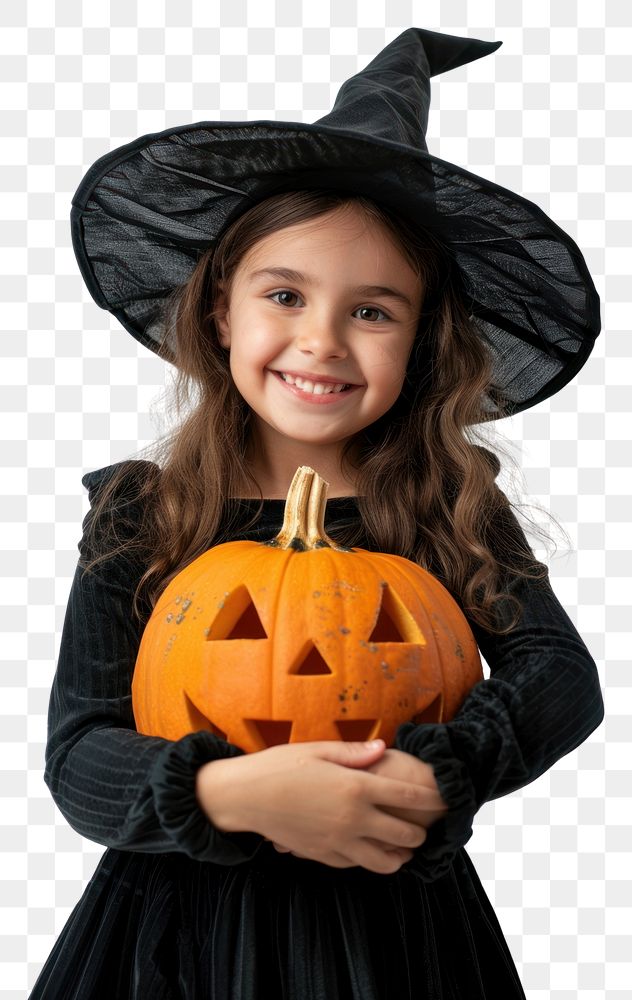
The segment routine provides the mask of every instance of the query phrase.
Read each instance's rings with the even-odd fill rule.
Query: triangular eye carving
[[[258,613],[253,603],[251,602],[235,624],[226,639],[254,639],[267,638],[267,636]]]
[[[207,640],[242,639],[268,639],[267,634],[247,587],[241,584],[232,592],[227,594],[220,608],[207,633]]]
[[[420,643],[425,644],[423,633],[410,610],[404,604],[396,592],[385,581],[382,582],[381,605],[373,629],[369,638],[369,643]]]
[[[390,587],[387,585],[383,588],[382,597],[382,602],[376,622],[368,642],[378,643],[376,642],[406,642],[396,622],[400,616],[398,607],[393,597]]]
[[[383,607],[381,607],[376,624],[370,637],[368,642],[402,642],[403,640],[392,619]]]

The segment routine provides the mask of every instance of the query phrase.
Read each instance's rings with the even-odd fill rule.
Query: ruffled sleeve
[[[144,624],[131,616],[131,601],[143,568],[118,555],[86,574],[77,566],[70,591],[62,633],[60,650],[50,697],[44,779],[57,806],[75,831],[95,842],[123,850],[159,853],[180,851],[197,860],[233,865],[251,858],[265,838],[253,832],[226,833],[215,828],[199,806],[195,794],[195,776],[200,766],[210,760],[241,755],[244,750],[202,730],[174,741],[137,733],[132,711],[131,680]],[[114,465],[83,476],[92,505],[100,487],[112,473]],[[83,558],[86,554],[86,534],[93,514],[90,509],[83,522],[84,533],[78,548]],[[135,511],[130,503],[124,511],[128,530],[133,530]],[[130,484],[146,462],[130,461]]]
[[[578,747],[603,721],[604,707],[596,663],[552,589],[548,576],[539,581],[518,579],[506,589],[520,599],[524,608],[521,620],[506,636],[492,634],[469,620],[478,645],[490,668],[490,677],[474,685],[455,717],[447,723],[429,724],[405,723],[398,728],[393,746],[432,765],[439,789],[450,810],[429,829],[427,839],[408,864],[426,882],[441,876],[450,866],[457,850],[471,838],[474,815],[484,803],[521,788],[536,779],[563,756]],[[499,610],[499,620],[510,619],[506,601]]]

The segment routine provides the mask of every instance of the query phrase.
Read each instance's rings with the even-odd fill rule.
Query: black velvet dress
[[[208,760],[242,754],[242,749],[202,730],[174,742],[137,733],[133,719],[130,682],[143,627],[131,615],[131,597],[143,569],[121,555],[82,579],[79,566],[72,583],[50,702],[45,779],[56,804],[74,830],[108,848],[58,938],[30,995],[30,1000],[370,1000],[512,1000],[525,997],[499,923],[464,846],[472,834],[473,817],[483,803],[528,784],[583,741],[603,720],[603,703],[595,661],[547,582],[520,584],[515,591],[526,604],[522,622],[506,637],[493,636],[473,624],[473,631],[492,675],[474,687],[450,723],[399,726],[394,746],[430,763],[449,809],[411,859],[393,875],[379,875],[361,867],[339,869],[279,852],[258,833],[217,831],[198,806],[194,788],[196,770]],[[284,501],[268,499],[256,527],[245,533],[236,524],[232,537],[269,538],[281,528]],[[358,516],[354,498],[334,498],[326,504],[326,530]],[[91,502],[113,466],[84,475]],[[244,524],[258,502],[243,500]]]

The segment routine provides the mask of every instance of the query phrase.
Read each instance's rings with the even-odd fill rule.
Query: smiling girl
[[[598,327],[594,289],[577,246],[535,206],[425,151],[430,75],[482,56],[498,45],[410,28],[343,87],[332,113],[319,123],[202,123],[143,138],[97,161],[74,198],[73,236],[79,264],[93,294],[141,342],[175,365],[177,425],[141,459],[132,459],[83,475],[90,495],[50,701],[45,781],[71,827],[107,848],[39,976],[30,1000],[264,1000],[511,1000],[525,997],[504,935],[465,847],[482,803],[520,789],[581,743],[602,722],[603,704],[595,662],[552,589],[496,479],[501,463],[490,448],[476,444],[475,425],[526,408],[567,383],[586,358]],[[401,724],[392,747],[337,741],[279,744],[251,754],[204,728],[173,741],[137,732],[130,689],[143,629],[168,581],[210,547],[234,539],[268,540],[280,530],[288,487],[298,465],[310,464],[330,485],[324,529],[338,543],[408,557],[435,575],[460,604],[491,673],[473,687],[452,721]]]

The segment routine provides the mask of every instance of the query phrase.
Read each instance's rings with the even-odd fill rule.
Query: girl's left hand
[[[422,810],[416,809],[382,808],[390,814],[427,828],[443,816],[449,807],[441,795],[437,784],[432,766],[410,754],[394,748],[387,748],[381,758],[364,769],[370,773],[412,782],[429,788],[429,801],[428,808]]]
[[[429,791],[429,802],[434,803],[427,809],[422,810],[414,809],[384,808],[389,814],[414,823],[426,829],[444,815],[448,808],[439,791],[432,766],[410,754],[388,747],[376,762],[362,769],[370,773],[415,783],[427,787]],[[291,852],[298,857],[302,857],[288,848],[276,842],[272,842],[276,850],[281,853]]]

